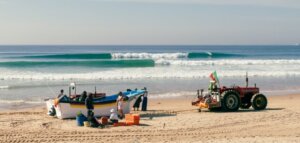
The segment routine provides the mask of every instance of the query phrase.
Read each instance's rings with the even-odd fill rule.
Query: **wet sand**
[[[196,107],[191,106],[191,99],[186,98],[166,99],[150,99],[148,108],[150,110],[146,112],[139,112],[142,118],[139,126],[113,127],[107,127],[103,129],[97,128],[77,127],[75,119],[62,120],[47,116],[45,107],[38,107],[27,109],[11,111],[2,111],[0,114],[0,142],[14,142],[70,142],[74,143],[97,142],[130,142],[134,143],[143,142],[234,142],[238,143],[243,142],[300,142],[300,95],[287,95],[285,96],[274,96],[268,97],[269,101],[267,109],[262,111],[254,111],[252,108],[248,110],[241,110],[237,112],[209,112],[205,110],[199,113]]]

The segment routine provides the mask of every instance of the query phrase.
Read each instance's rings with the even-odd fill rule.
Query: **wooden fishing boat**
[[[54,108],[56,113],[57,118],[61,119],[72,118],[76,118],[77,113],[83,113],[86,117],[87,115],[87,110],[84,101],[78,101],[74,100],[74,96],[75,98],[81,95],[74,95],[76,96],[69,95],[69,97],[65,95],[58,99],[59,98],[53,99],[45,99],[48,112],[52,112]],[[107,96],[105,94],[101,93],[94,93],[94,97],[93,101],[94,105],[94,114],[96,117],[103,116],[109,116],[110,114],[110,110],[113,109],[117,110],[117,106],[116,101],[118,97],[118,94],[115,94]],[[123,112],[125,114],[129,113],[132,105],[138,97],[143,95],[147,92],[144,88],[143,90],[130,90],[123,92],[122,93],[126,100],[124,101]]]

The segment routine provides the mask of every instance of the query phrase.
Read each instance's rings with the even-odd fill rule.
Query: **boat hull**
[[[62,119],[72,118],[76,118],[76,115],[80,112],[86,116],[87,116],[87,110],[85,104],[83,103],[69,102],[71,103],[59,102],[59,103],[55,105],[55,99],[47,99],[46,104],[48,112],[50,111],[53,106],[56,110],[56,114],[57,118]],[[115,97],[111,97],[109,96],[106,98],[111,98],[104,102],[94,103],[94,114],[96,117],[105,116],[110,116],[110,110],[113,109],[117,110],[117,106]],[[123,108],[123,113],[125,114],[130,113],[131,105],[135,102],[138,97],[143,95],[146,92],[142,90],[138,90],[140,91],[133,91],[129,93],[128,92],[124,92],[124,94],[128,97],[128,101],[124,101]],[[111,96],[115,96],[117,95],[113,95]]]

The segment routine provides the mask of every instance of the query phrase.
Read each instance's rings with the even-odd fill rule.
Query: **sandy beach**
[[[0,114],[0,142],[58,142],[73,142],[77,143],[92,142],[130,142],[134,143],[143,142],[238,142],[300,142],[300,103],[300,95],[287,95],[285,96],[268,96],[269,102],[267,109],[263,111],[243,110],[236,112],[209,112],[205,110],[199,113],[195,107],[191,106],[191,99],[187,98],[161,99],[154,99],[150,100],[149,111],[145,112],[139,112],[142,118],[139,126],[113,127],[107,127],[103,129],[97,128],[77,127],[75,119],[62,120],[47,116],[45,106],[27,109],[11,111],[2,111]]]
[[[300,0],[0,0],[0,143],[287,143],[300,143]],[[134,111],[133,107],[144,107],[148,104],[147,111]],[[100,116],[109,116],[108,121]],[[199,107],[211,109],[199,109]]]

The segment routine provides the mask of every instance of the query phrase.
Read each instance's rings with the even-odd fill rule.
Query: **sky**
[[[300,0],[0,0],[0,45],[49,45],[125,45],[233,45],[238,45],[291,44],[300,43]]]

